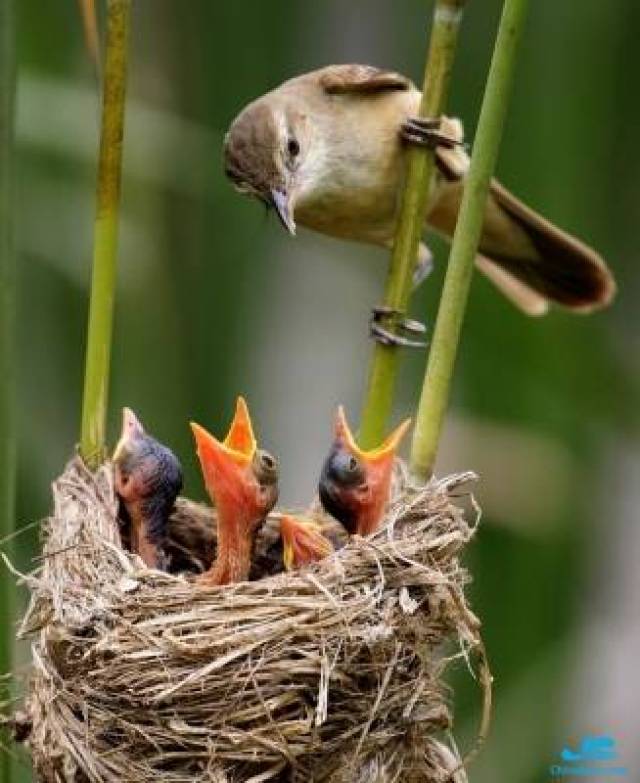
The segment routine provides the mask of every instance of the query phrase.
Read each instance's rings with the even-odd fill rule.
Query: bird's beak
[[[341,405],[337,411],[335,423],[335,437],[337,442],[343,445],[363,462],[365,467],[380,466],[392,462],[403,438],[411,425],[411,418],[407,419],[398,426],[385,440],[380,446],[370,450],[364,450],[357,444],[347,421],[344,409]]]
[[[283,226],[290,234],[295,236],[296,232],[296,226],[293,214],[293,206],[291,196],[286,192],[276,189],[270,189],[270,200]]]
[[[125,407],[123,410],[121,435],[113,454],[112,459],[115,463],[121,460],[127,451],[133,439],[140,436],[144,435],[144,429],[141,423],[134,413],[130,408]]]
[[[283,561],[287,571],[297,568],[309,563],[316,562],[330,555],[333,551],[333,547],[330,542],[322,533],[320,526],[310,520],[297,518],[289,515],[283,515],[280,524],[280,529],[283,542]]]
[[[238,397],[234,418],[224,441],[219,440],[198,424],[191,423],[205,484],[209,493],[219,503],[224,502],[224,498],[237,498],[243,496],[243,488],[252,478],[250,468],[257,446],[248,409],[244,398]]]

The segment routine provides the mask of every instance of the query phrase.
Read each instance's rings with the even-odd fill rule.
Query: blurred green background
[[[546,781],[562,747],[588,733],[613,733],[633,780],[640,774],[640,686],[638,677],[640,581],[640,454],[637,437],[639,364],[637,240],[640,217],[640,159],[635,151],[640,115],[636,77],[640,8],[636,0],[532,3],[498,174],[519,196],[602,251],[617,275],[621,292],[612,309],[587,319],[556,312],[538,321],[522,317],[481,278],[474,282],[439,471],[474,469],[483,477],[476,493],[485,511],[482,528],[469,554],[474,609],[481,615],[496,682],[495,724],[485,751],[470,774],[474,783]],[[365,327],[369,309],[380,300],[387,259],[385,253],[301,232],[294,241],[257,204],[237,195],[222,175],[221,142],[228,124],[248,101],[294,74],[335,62],[360,62],[389,67],[421,80],[432,3],[421,0],[295,1],[136,0],[134,14],[125,151],[119,282],[110,425],[115,440],[121,405],[134,407],[150,431],[177,451],[185,465],[187,494],[203,497],[187,423],[192,418],[216,432],[224,431],[237,393],[247,395],[262,443],[282,459],[284,504],[308,502],[330,439],[331,413],[339,401],[357,421],[370,350]],[[99,103],[76,3],[21,0],[18,5],[17,194],[19,285],[19,526],[43,517],[49,509],[49,484],[72,453],[78,436],[92,235]],[[449,110],[464,119],[469,140],[473,135],[501,4],[496,0],[468,4]],[[477,690],[465,670],[456,674],[458,732],[464,746],[477,726]],[[416,352],[405,357],[395,420],[413,411],[426,358]],[[435,243],[438,268],[414,300],[413,314],[433,323],[446,255],[444,244]],[[37,530],[18,538],[18,568],[29,569],[37,549]]]

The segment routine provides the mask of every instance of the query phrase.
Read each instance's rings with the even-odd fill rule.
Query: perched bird
[[[248,105],[233,122],[226,136],[224,151],[226,173],[239,189],[274,207],[284,227],[293,235],[297,224],[336,237],[388,247],[392,246],[405,167],[405,144],[426,145],[436,149],[437,174],[429,198],[425,221],[430,228],[450,238],[454,230],[469,162],[460,121],[444,118],[429,120],[416,119],[422,94],[410,80],[400,74],[364,65],[333,65],[292,79]],[[551,302],[578,312],[589,312],[609,304],[616,290],[614,279],[601,257],[593,250],[544,219],[494,180],[491,185],[477,260],[477,265],[511,301],[531,316],[545,314]],[[423,279],[431,268],[431,252],[421,243],[415,283]],[[380,326],[373,335],[385,342],[394,337]],[[377,308],[373,317],[382,320],[393,313]],[[416,322],[406,322],[411,332]]]
[[[276,503],[278,495],[278,465],[276,459],[265,451],[258,449],[247,406],[243,398],[239,396],[234,418],[225,440],[221,442],[196,423],[191,423],[206,488],[217,510],[217,545],[216,560],[206,573],[200,576],[200,583],[206,585],[223,585],[248,579],[251,568],[252,556],[256,535],[267,515]]]
[[[125,537],[129,538],[130,550],[139,555],[149,568],[164,568],[164,545],[166,540],[168,521],[183,483],[182,468],[176,456],[166,447],[146,433],[142,425],[131,409],[124,407],[121,437],[112,456],[115,469],[115,488],[121,502],[121,514],[126,524]]]
[[[285,570],[290,571],[323,559],[331,554],[342,545],[339,539],[318,521],[312,520],[311,518],[282,514],[280,521],[280,528],[283,550],[283,563]]]
[[[377,448],[365,451],[358,446],[352,434],[341,405],[338,410],[335,422],[335,437],[329,454],[323,466],[319,483],[319,496],[324,509],[343,524],[349,533],[365,536],[375,532],[381,524],[390,495],[395,455],[401,441],[411,424],[410,418],[405,421]]]

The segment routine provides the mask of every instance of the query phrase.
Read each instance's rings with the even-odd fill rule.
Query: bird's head
[[[257,197],[269,207],[274,208],[282,224],[291,234],[295,234],[295,204],[307,185],[313,181],[321,146],[313,143],[314,138],[313,127],[306,114],[292,101],[276,100],[271,96],[265,96],[246,107],[233,122],[225,138],[224,151],[225,172],[239,191]]]
[[[220,441],[196,423],[191,423],[206,489],[217,509],[220,524],[235,525],[245,537],[255,532],[277,501],[278,493],[278,464],[276,459],[266,451],[258,449],[245,399],[238,397],[235,414],[225,440]]]
[[[115,487],[118,494],[128,508],[134,504],[143,504],[141,510],[151,514],[168,512],[182,488],[182,469],[178,460],[170,450],[146,433],[140,421],[131,409],[125,407],[123,411],[121,435],[114,451],[112,459],[115,469]]]
[[[339,520],[351,534],[367,535],[375,531],[381,523],[389,497],[395,456],[401,441],[410,426],[410,418],[405,421],[378,447],[371,450],[365,450],[359,447],[354,438],[346,419],[342,405],[338,410],[335,421],[334,440],[329,454],[323,466],[319,486],[320,499],[326,511]]]
[[[334,550],[333,545],[323,534],[319,525],[312,520],[283,514],[280,523],[280,529],[283,545],[283,559],[286,570],[291,570],[320,560],[330,555]]]

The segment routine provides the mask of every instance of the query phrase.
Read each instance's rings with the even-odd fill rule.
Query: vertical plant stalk
[[[107,0],[106,58],[103,81],[103,97],[93,261],[86,356],[81,435],[81,454],[91,467],[95,467],[104,459],[106,442],[106,423],[115,294],[118,229],[120,199],[125,98],[126,92],[127,60],[131,0]]]
[[[420,477],[428,477],[432,472],[449,397],[452,376],[472,275],[474,262],[481,234],[486,201],[498,154],[514,76],[517,50],[528,6],[528,0],[505,0],[481,110],[472,157],[451,250],[420,401],[412,445],[411,470]]]
[[[383,304],[403,317],[408,307],[417,255],[426,212],[429,192],[435,169],[434,152],[413,147],[408,151],[408,169],[405,187],[403,192]],[[421,117],[439,117],[445,109],[463,11],[467,0],[436,0],[419,113]],[[377,446],[383,438],[392,406],[399,361],[398,347],[375,344],[366,390],[360,428],[360,439],[365,449]]]
[[[16,428],[15,388],[16,382],[16,267],[13,237],[14,210],[13,201],[13,153],[15,82],[16,76],[15,41],[16,34],[14,0],[4,0],[0,5],[0,540],[10,540],[15,524]],[[14,581],[9,571],[3,563],[0,567],[0,616],[2,623],[0,630],[0,675],[9,672],[12,668],[14,636],[13,629],[14,601]],[[10,782],[12,773],[12,759],[7,751],[0,748],[0,780]],[[11,557],[10,544],[5,544],[2,549]]]

